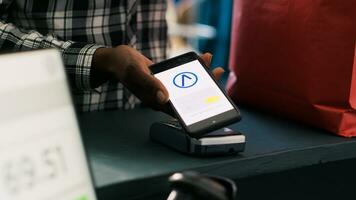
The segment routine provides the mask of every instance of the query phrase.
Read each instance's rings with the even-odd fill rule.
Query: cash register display
[[[28,53],[11,54],[0,56],[0,200],[95,200],[94,190],[79,130],[67,85],[63,66],[60,55],[56,50],[42,50]]]

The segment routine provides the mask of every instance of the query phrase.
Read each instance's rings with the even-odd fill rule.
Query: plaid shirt
[[[123,108],[132,108],[137,103],[137,99],[117,81],[112,80],[95,89],[90,87],[90,74],[93,55],[96,49],[105,46],[114,46],[122,44],[130,45],[138,50],[144,55],[155,62],[162,60],[166,57],[167,37],[167,27],[165,19],[166,4],[164,0],[59,0],[0,0],[0,51],[23,51],[27,50],[54,47],[61,51],[76,105],[82,111],[90,111]]]

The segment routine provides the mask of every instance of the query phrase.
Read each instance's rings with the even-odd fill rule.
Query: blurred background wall
[[[169,30],[171,48],[169,54],[171,57],[188,51],[209,52],[213,54],[212,67],[223,66],[227,72],[228,70],[228,62],[231,25],[232,11],[233,0],[170,0],[167,15]],[[228,73],[225,73],[225,79],[226,77]]]

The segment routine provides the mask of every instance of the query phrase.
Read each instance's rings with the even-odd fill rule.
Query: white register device
[[[2,55],[0,57],[0,200],[95,200],[94,188],[84,150],[79,129],[69,91],[60,53],[55,50],[39,50],[31,52]]]

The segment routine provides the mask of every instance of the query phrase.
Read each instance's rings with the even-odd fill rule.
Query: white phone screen
[[[167,89],[169,93],[170,100],[178,113],[187,126],[191,125],[217,115],[235,109],[232,105],[201,64],[198,60],[195,60],[181,65],[159,73],[155,74],[155,77],[161,81]]]

